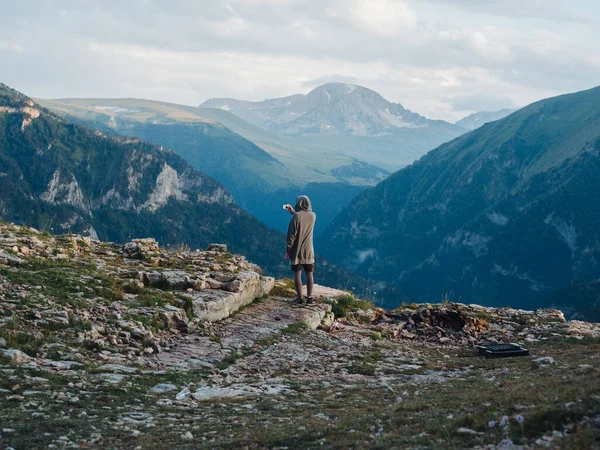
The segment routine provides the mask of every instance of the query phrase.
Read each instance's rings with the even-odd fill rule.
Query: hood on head
[[[296,205],[294,209],[296,211],[312,211],[312,207],[310,199],[306,195],[302,195],[297,197],[296,201]]]

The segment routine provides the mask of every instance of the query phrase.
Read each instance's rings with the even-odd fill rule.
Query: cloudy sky
[[[256,100],[305,92],[327,81],[341,81],[369,86],[389,99],[429,117],[454,121],[473,111],[522,106],[538,99],[600,85],[600,4],[599,0],[147,0],[105,0],[98,2],[83,0],[0,0],[0,81],[34,97],[141,97],[194,105],[214,96]]]

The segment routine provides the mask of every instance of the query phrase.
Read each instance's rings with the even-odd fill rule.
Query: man
[[[285,258],[290,260],[292,270],[294,273],[294,279],[297,296],[295,303],[315,303],[312,296],[314,284],[314,280],[313,276],[314,266],[313,232],[316,219],[316,215],[312,210],[310,199],[304,195],[297,197],[295,209],[289,205],[285,205],[285,209],[293,215],[288,227]],[[302,293],[302,270],[303,268],[306,276],[307,294],[306,300],[303,300]]]

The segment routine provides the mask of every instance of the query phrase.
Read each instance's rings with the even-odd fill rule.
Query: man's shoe
[[[314,304],[315,302],[314,298],[312,297],[305,297],[304,300],[305,303],[308,304]]]
[[[305,303],[303,299],[301,298],[297,298],[293,300],[294,304],[296,304],[301,305]]]

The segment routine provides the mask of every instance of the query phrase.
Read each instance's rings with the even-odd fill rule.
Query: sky
[[[431,118],[455,121],[475,111],[521,107],[539,99],[600,86],[600,1],[596,0],[129,0],[18,0],[0,0],[0,81],[32,97],[49,98],[74,97],[136,97],[193,105],[215,97],[229,97],[253,101],[306,92],[325,82],[338,81],[371,87],[389,100]]]

